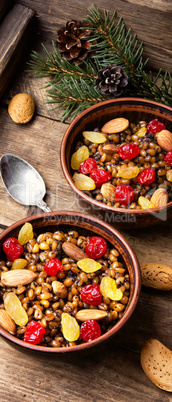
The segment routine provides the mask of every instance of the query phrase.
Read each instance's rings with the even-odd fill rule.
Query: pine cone
[[[67,60],[72,62],[72,64],[81,64],[85,59],[87,56],[88,51],[91,47],[91,43],[84,38],[90,36],[91,32],[87,23],[79,21],[73,20],[69,22],[67,22],[66,27],[61,27],[58,32],[57,45],[57,47],[60,52],[62,57],[63,57]]]
[[[123,93],[124,89],[128,84],[128,77],[126,73],[124,72],[123,68],[114,64],[110,66],[108,66],[104,69],[99,70],[98,75],[96,81],[96,85],[99,89],[102,94],[106,95],[106,97],[111,98],[115,98],[119,96]]]

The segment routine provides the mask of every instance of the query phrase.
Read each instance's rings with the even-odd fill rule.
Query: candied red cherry
[[[19,257],[23,252],[23,248],[18,241],[19,240],[13,237],[9,237],[11,238],[6,239],[4,243],[3,244],[3,249],[7,256],[7,257],[10,261],[14,261],[14,260],[19,258]]]
[[[85,248],[85,252],[89,258],[95,259],[100,258],[103,256],[107,249],[107,245],[106,241],[102,237],[96,236],[91,236],[93,237],[88,237]]]
[[[94,158],[88,158],[86,159],[82,162],[81,163],[79,169],[80,173],[85,174],[89,174],[92,170],[97,168],[97,164]]]
[[[172,166],[172,150],[171,150],[169,151],[168,151],[164,158],[164,159],[169,166]]]
[[[51,259],[47,262],[45,263],[44,268],[45,272],[49,275],[53,275],[52,276],[57,274],[57,272],[62,271],[63,271],[63,269],[61,261],[57,258],[53,258]]]
[[[28,343],[35,344],[35,345],[39,343],[42,339],[46,332],[45,329],[39,322],[35,321],[31,321],[27,326],[24,336],[24,341]]]
[[[91,171],[90,176],[94,181],[96,185],[96,187],[101,187],[101,185],[105,183],[111,179],[111,174],[107,171],[103,170],[105,169],[96,168]]]
[[[127,160],[133,159],[134,158],[139,155],[140,151],[139,147],[136,144],[132,143],[127,143],[122,145],[121,145],[118,150],[118,152],[121,158]]]
[[[138,182],[144,185],[148,185],[154,182],[155,180],[155,170],[151,168],[146,168],[138,175],[137,180]]]
[[[148,124],[147,127],[147,131],[150,133],[155,134],[167,128],[166,127],[166,126],[156,118],[156,119],[151,120]]]
[[[99,305],[102,301],[102,296],[100,292],[100,285],[96,284],[91,284],[93,285],[87,285],[83,287],[82,286],[81,293],[81,300],[85,303],[89,304],[90,305]]]
[[[80,332],[80,336],[85,342],[89,342],[101,336],[101,330],[100,326],[96,320],[92,319],[91,319],[82,323]]]
[[[115,189],[115,195],[116,201],[123,205],[127,205],[131,203],[134,199],[134,195],[135,196],[134,190],[131,186],[127,185],[117,185]]]

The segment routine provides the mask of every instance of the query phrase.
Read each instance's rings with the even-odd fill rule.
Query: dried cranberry
[[[80,332],[80,336],[85,342],[89,342],[101,336],[101,330],[100,326],[96,320],[92,319],[91,319],[82,323]]]
[[[24,336],[24,341],[28,343],[35,344],[35,345],[39,343],[42,339],[46,332],[45,329],[39,322],[35,321],[31,321],[27,326]]]
[[[93,285],[87,285],[83,287],[82,286],[81,293],[81,298],[83,302],[92,305],[99,305],[102,301],[102,296],[100,292],[100,285],[96,284],[91,284]]]
[[[102,184],[105,183],[111,179],[111,174],[103,169],[97,168],[95,169],[93,169],[90,174],[90,177],[95,181],[96,187],[101,187]]]
[[[155,170],[151,168],[145,168],[137,177],[137,181],[142,184],[144,185],[148,185],[154,182],[155,180]]]
[[[151,120],[148,124],[147,127],[147,131],[150,133],[155,134],[167,128],[166,127],[166,126],[156,118],[156,119]]]
[[[139,147],[136,144],[132,143],[128,143],[121,145],[118,150],[118,152],[121,158],[127,160],[128,160],[135,158],[138,154],[139,156],[140,151]]]
[[[105,240],[101,237],[95,236],[91,236],[93,237],[89,237],[87,240],[85,248],[85,252],[88,256],[88,257],[93,259],[100,258],[103,256],[107,249],[107,244]]]
[[[57,258],[53,258],[51,259],[44,265],[44,269],[45,271],[48,275],[52,275],[52,276],[57,274],[57,272],[62,271],[63,271],[63,269],[61,261]]]
[[[97,164],[94,158],[88,158],[86,159],[82,162],[81,163],[79,169],[80,173],[85,174],[86,174],[90,173],[93,169],[97,168]]]
[[[134,190],[131,186],[127,185],[117,185],[115,189],[115,195],[116,201],[123,205],[127,205],[131,203],[134,199],[134,195],[135,196]]]
[[[168,151],[164,158],[164,159],[169,166],[172,166],[172,150],[171,150],[169,151]]]
[[[10,261],[14,261],[15,259],[19,258],[19,257],[23,252],[23,248],[20,244],[16,238],[12,237],[9,237],[3,244],[3,249],[7,256],[7,257]]]

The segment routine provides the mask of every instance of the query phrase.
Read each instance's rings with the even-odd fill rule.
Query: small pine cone
[[[91,31],[87,23],[79,21],[74,20],[67,22],[66,27],[61,27],[58,32],[57,47],[60,52],[62,57],[69,61],[73,64],[81,64],[86,57],[91,46],[91,43],[84,37],[90,37]]]
[[[96,85],[99,89],[102,94],[109,98],[115,98],[119,96],[123,93],[124,89],[128,84],[128,77],[126,73],[124,72],[123,68],[114,64],[110,66],[108,66],[104,69],[99,70],[98,75],[96,81]]]

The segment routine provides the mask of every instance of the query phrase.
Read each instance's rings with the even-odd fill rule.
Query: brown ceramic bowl
[[[162,104],[149,100],[134,98],[122,98],[118,100],[108,100],[92,106],[77,116],[69,126],[63,138],[61,146],[61,163],[64,175],[72,190],[90,206],[94,211],[96,216],[97,213],[102,214],[102,219],[110,223],[113,223],[121,227],[130,228],[143,227],[150,226],[162,221],[165,221],[172,216],[172,202],[169,202],[165,208],[156,208],[149,210],[147,209],[143,210],[116,208],[108,206],[90,197],[76,187],[72,179],[72,171],[70,166],[71,156],[75,150],[76,142],[82,138],[82,132],[88,130],[92,130],[96,127],[101,127],[108,121],[117,117],[123,117],[127,118],[131,121],[135,121],[144,120],[149,121],[154,118],[159,118],[166,126],[169,131],[172,131],[172,108]]]
[[[127,242],[120,233],[107,224],[95,218],[80,213],[61,211],[56,212],[44,213],[29,217],[21,220],[15,223],[5,230],[0,235],[0,252],[1,254],[0,259],[3,259],[2,245],[6,238],[11,237],[17,237],[21,226],[26,222],[31,222],[36,233],[42,233],[45,231],[51,231],[62,230],[66,231],[70,229],[74,229],[85,235],[94,235],[94,234],[102,236],[109,244],[117,248],[123,259],[129,272],[130,280],[130,295],[127,307],[123,316],[112,329],[95,340],[84,344],[67,348],[58,348],[44,347],[37,345],[32,345],[18,339],[0,327],[0,334],[5,340],[10,342],[14,346],[20,349],[63,355],[67,355],[73,352],[83,351],[87,351],[91,348],[101,345],[102,342],[107,341],[119,331],[127,322],[131,316],[135,308],[138,301],[140,291],[141,283],[139,264],[136,256]]]

